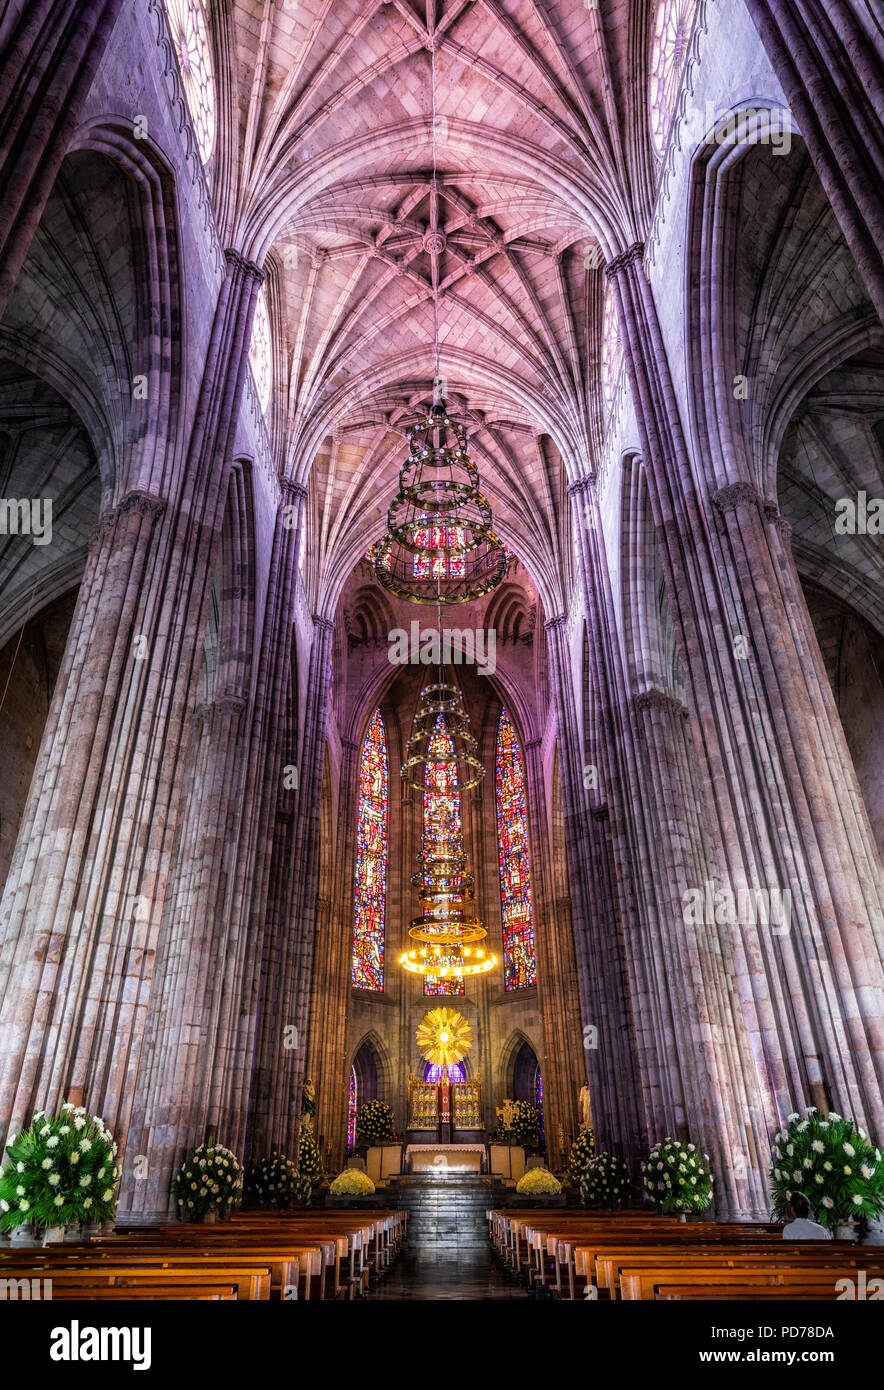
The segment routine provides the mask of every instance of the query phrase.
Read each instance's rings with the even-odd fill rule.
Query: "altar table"
[[[408,1145],[405,1152],[405,1169],[415,1172],[426,1171],[444,1172],[449,1171],[471,1171],[480,1172],[484,1170],[485,1146],[481,1144],[450,1144],[428,1143]]]

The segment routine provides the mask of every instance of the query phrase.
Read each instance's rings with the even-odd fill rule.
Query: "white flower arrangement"
[[[641,1169],[641,1183],[644,1195],[658,1210],[666,1212],[703,1211],[710,1205],[713,1179],[708,1166],[708,1155],[699,1156],[695,1145],[667,1137],[655,1145]]]
[[[116,1186],[122,1170],[113,1163],[117,1147],[100,1117],[90,1117],[82,1106],[76,1112],[71,1102],[64,1102],[57,1116],[48,1116],[42,1110],[35,1113],[30,1127],[10,1137],[7,1143],[8,1161],[0,1178],[0,1228],[9,1231],[22,1224],[30,1224],[38,1228],[53,1226],[74,1227],[83,1222],[100,1222],[113,1219],[116,1208]],[[87,1200],[85,1193],[99,1173],[105,1178],[104,1194],[100,1200]],[[85,1148],[72,1134],[70,1119],[76,1113],[85,1136]]]
[[[856,1125],[836,1112],[830,1112],[825,1118],[812,1108],[805,1111],[806,1121],[789,1125],[787,1151],[795,1154],[794,1166],[784,1170],[774,1161],[770,1170],[774,1216],[781,1221],[789,1221],[792,1194],[798,1192],[806,1196],[821,1223],[828,1226],[860,1216],[873,1220],[884,1210],[884,1169],[879,1152]]]

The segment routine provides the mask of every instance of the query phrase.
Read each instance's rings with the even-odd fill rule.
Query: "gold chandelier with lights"
[[[444,1068],[462,1062],[472,1047],[471,1028],[466,1019],[455,1010],[441,1007],[430,1011],[419,1024],[416,1034],[416,1039],[424,1059],[433,1065]]]

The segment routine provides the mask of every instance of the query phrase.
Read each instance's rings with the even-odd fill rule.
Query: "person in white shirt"
[[[785,1240],[832,1240],[832,1233],[819,1224],[809,1219],[810,1211],[810,1206],[807,1198],[802,1193],[794,1193],[790,1200],[790,1208],[795,1219],[784,1227],[782,1234]]]

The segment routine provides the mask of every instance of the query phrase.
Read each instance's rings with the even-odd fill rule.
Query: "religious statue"
[[[580,1119],[580,1130],[591,1129],[591,1114],[590,1093],[588,1084],[584,1083],[581,1087],[579,1095],[578,1104]]]
[[[302,1095],[301,1124],[302,1131],[310,1135],[312,1131],[316,1107],[315,1088],[309,1077],[304,1084]]]

